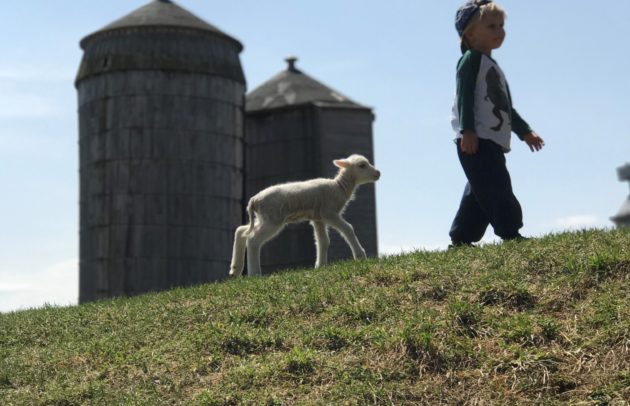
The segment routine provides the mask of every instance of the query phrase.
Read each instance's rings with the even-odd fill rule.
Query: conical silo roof
[[[205,31],[227,38],[237,43],[241,51],[243,45],[238,41],[220,30],[216,27],[196,16],[187,10],[169,0],[154,0],[149,3],[139,8],[125,16],[109,24],[97,31],[85,37],[81,42],[81,47],[85,49],[85,43],[98,35],[113,31],[140,28],[163,27],[181,28]]]
[[[154,0],[87,36],[79,43],[85,52],[75,82],[75,86],[87,78],[109,72],[138,71],[156,70],[208,74],[220,76],[238,81],[244,84],[245,80],[238,55],[243,49],[242,43],[169,0]]]
[[[286,60],[288,64],[287,69],[279,73],[249,93],[246,99],[246,111],[251,112],[276,109],[311,104],[323,107],[329,107],[363,109],[371,109],[355,102],[339,92],[325,85],[296,68],[295,65],[297,58],[289,56]]]

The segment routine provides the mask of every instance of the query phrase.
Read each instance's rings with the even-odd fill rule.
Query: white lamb
[[[263,190],[251,198],[248,204],[249,225],[240,226],[236,230],[229,276],[240,276],[243,271],[245,253],[247,249],[248,275],[261,275],[260,258],[261,247],[280,232],[286,224],[290,223],[310,220],[314,230],[317,254],[315,268],[327,264],[327,254],[330,242],[328,234],[328,225],[338,230],[348,243],[355,259],[367,257],[365,251],[359,242],[351,225],[343,219],[342,214],[347,204],[352,198],[356,188],[362,184],[377,181],[380,177],[380,172],[364,157],[356,154],[344,159],[334,160],[333,164],[341,169],[333,180],[322,178],[276,185]]]

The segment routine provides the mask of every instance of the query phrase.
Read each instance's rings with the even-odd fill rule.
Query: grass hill
[[[574,404],[623,405],[630,399],[630,230],[608,230],[551,235],[539,239],[438,252],[422,252],[358,262],[344,262],[321,269],[286,272],[263,278],[245,278],[192,288],[65,308],[47,308],[0,315],[0,405],[156,405],[169,404],[200,405],[457,404]]]

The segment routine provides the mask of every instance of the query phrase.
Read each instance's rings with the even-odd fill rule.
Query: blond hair
[[[461,44],[467,48],[471,48],[470,47],[465,38],[466,34],[486,18],[494,16],[499,16],[505,19],[507,15],[505,11],[501,6],[494,2],[490,2],[479,7],[479,11],[473,15],[467,25],[462,34],[461,40]]]

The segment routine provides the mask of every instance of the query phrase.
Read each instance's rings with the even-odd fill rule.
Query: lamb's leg
[[[282,224],[277,224],[267,221],[259,220],[260,222],[252,234],[247,237],[247,255],[248,275],[253,276],[258,276],[262,275],[260,260],[260,252],[263,245],[281,231],[282,227]]]
[[[313,226],[316,244],[317,255],[316,260],[315,267],[317,268],[323,266],[327,264],[327,256],[328,250],[330,243],[327,227],[325,223],[320,221],[314,221],[310,223]]]
[[[237,228],[235,234],[232,257],[229,274],[229,276],[239,276],[243,273],[245,255],[246,245],[246,240],[245,233],[248,229],[250,225],[245,225]]]
[[[357,237],[351,224],[346,221],[339,215],[326,220],[330,225],[339,231],[346,241],[350,247],[352,251],[354,259],[366,258],[366,253],[365,251],[359,242]]]

